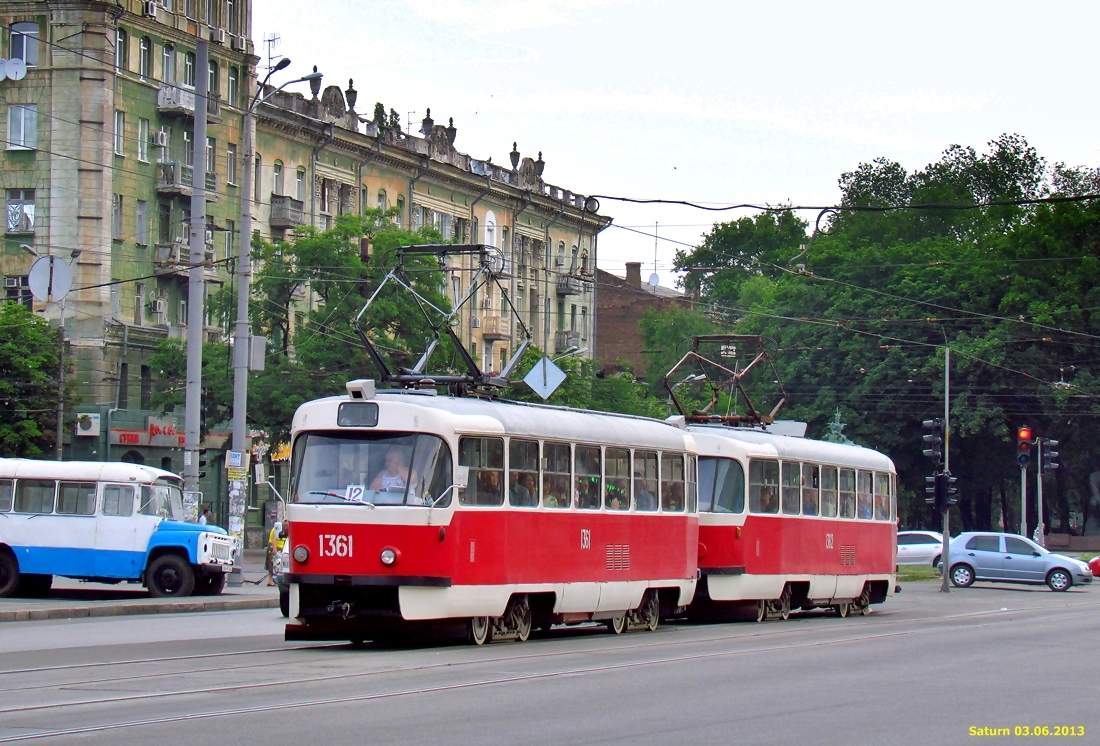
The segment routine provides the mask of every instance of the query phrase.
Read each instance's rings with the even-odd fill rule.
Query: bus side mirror
[[[457,466],[454,485],[455,489],[463,489],[467,488],[469,479],[469,466]]]

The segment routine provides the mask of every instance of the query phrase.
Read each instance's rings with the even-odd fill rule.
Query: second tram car
[[[699,456],[699,553],[700,587],[691,610],[694,617],[713,618],[747,613],[760,621],[770,617],[786,618],[792,609],[832,608],[839,616],[866,611],[870,604],[881,603],[894,592],[896,547],[896,472],[891,459],[871,449],[720,425],[689,425]]]
[[[291,493],[286,512],[291,550],[288,639],[375,639],[394,631],[421,626],[464,626],[470,639],[479,645],[497,636],[525,640],[532,629],[563,623],[602,621],[616,634],[629,626],[655,629],[659,619],[689,605],[698,579],[697,463],[692,433],[652,419],[543,406],[436,395],[435,390],[374,390],[373,380],[348,382],[348,395],[305,403],[293,419]]]

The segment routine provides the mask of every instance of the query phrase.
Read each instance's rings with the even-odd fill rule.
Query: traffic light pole
[[[949,573],[950,563],[950,507],[945,504],[942,514],[942,532],[943,544],[941,558],[941,593],[950,593]],[[949,473],[950,411],[950,348],[945,345],[945,388],[944,411],[944,471]]]
[[[1026,526],[1026,478],[1027,470],[1026,465],[1022,465],[1020,469],[1020,498],[1021,502],[1020,515],[1020,536],[1027,537]]]

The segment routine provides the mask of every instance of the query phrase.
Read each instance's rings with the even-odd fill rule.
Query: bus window
[[[841,505],[840,518],[855,518],[856,512],[856,478],[854,469],[840,469],[840,501]]]
[[[819,491],[820,487],[819,480],[819,466],[815,464],[802,464],[802,514],[808,516],[817,516],[819,512]]]
[[[509,504],[518,507],[537,507],[539,503],[538,480],[539,445],[537,441],[524,440],[512,438],[509,443]]]
[[[857,480],[857,516],[861,519],[872,519],[872,491],[873,473],[868,471],[859,470]]]
[[[129,485],[105,485],[103,489],[103,496],[102,515],[109,516],[128,517],[133,514],[134,504],[134,494],[133,487]]]
[[[13,485],[11,480],[0,480],[0,512],[6,512],[11,510],[13,499]]]
[[[825,466],[821,468],[821,516],[833,518],[837,516],[838,484],[838,471],[836,467]]]
[[[678,454],[662,454],[661,463],[661,510],[668,512],[682,512],[685,507],[684,499],[685,491],[685,480],[684,457]]]
[[[778,513],[779,463],[775,461],[754,460],[750,460],[749,479],[750,512],[757,513]]]
[[[569,486],[571,475],[571,464],[570,445],[563,443],[546,442],[543,447],[545,465],[543,479],[543,503],[546,508],[568,508],[570,504],[569,495]]]
[[[14,504],[15,511],[21,513],[48,514],[53,512],[56,483],[52,480],[35,480],[21,479],[17,481]]]
[[[94,515],[96,506],[96,482],[69,482],[61,481],[59,487],[56,510],[57,514],[74,515]]]
[[[655,512],[658,507],[657,495],[658,491],[658,458],[656,453],[637,451],[634,453],[633,472],[634,504],[636,510],[642,512]]]
[[[173,520],[183,520],[184,513],[182,503],[182,497],[180,489],[173,485],[157,483],[153,485],[143,485],[140,503],[139,512],[145,515],[156,516]]]
[[[890,473],[875,472],[874,509],[874,519],[885,521],[890,519]]]
[[[608,448],[605,455],[605,506],[611,510],[627,510],[630,506],[630,453],[628,449]]]
[[[459,463],[470,468],[470,476],[468,485],[461,495],[460,503],[466,505],[485,505],[498,506],[503,505],[504,499],[503,488],[504,478],[503,439],[497,438],[462,437],[459,443]]]
[[[596,446],[583,446],[577,445],[575,451],[575,478],[574,491],[576,507],[580,509],[595,510],[600,508],[601,483],[600,448]]]
[[[783,514],[797,515],[800,511],[800,500],[801,468],[799,463],[784,461],[782,465],[782,484],[781,505]]]

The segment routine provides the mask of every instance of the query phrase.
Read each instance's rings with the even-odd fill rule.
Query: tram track
[[[591,666],[579,666],[505,676],[483,677],[470,681],[349,696],[292,701],[252,707],[224,709],[66,729],[59,729],[0,737],[1,743],[153,725],[188,719],[221,717],[259,713],[280,709],[322,706],[550,678],[575,676],[647,666],[672,664],[701,660],[862,642],[937,632],[943,625],[927,625],[905,630],[882,630],[883,625],[893,626],[902,622],[917,623],[923,620],[885,620],[865,634],[846,635],[831,639],[806,641],[793,644],[758,644],[736,650],[697,652],[680,655],[670,655]],[[231,692],[254,691],[380,676],[384,674],[412,674],[439,669],[457,670],[472,667],[574,656],[588,656],[600,653],[626,653],[643,648],[647,650],[740,640],[772,643],[775,636],[790,634],[791,627],[755,631],[746,635],[713,635],[698,639],[640,643],[581,650],[557,651],[393,668],[333,676],[304,677],[274,682],[245,683],[220,687],[159,692],[51,703],[1,709],[0,714],[64,711],[98,705],[115,705],[156,698],[202,695],[223,695]],[[944,621],[1001,616],[1007,613],[1051,610],[1023,608],[974,612],[938,617],[935,621]],[[1079,603],[1065,605],[1077,608],[1096,604]],[[286,648],[274,648],[270,652],[285,652]],[[181,675],[178,671],[162,675]]]

